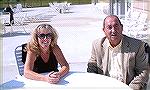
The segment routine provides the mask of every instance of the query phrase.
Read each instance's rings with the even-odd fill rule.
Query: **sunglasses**
[[[43,34],[38,34],[38,36],[40,39],[44,39],[46,36],[46,39],[48,39],[52,38],[52,33],[45,34],[41,33]]]

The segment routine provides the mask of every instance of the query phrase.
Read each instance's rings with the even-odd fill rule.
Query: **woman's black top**
[[[34,63],[34,66],[33,71],[37,72],[38,73],[42,73],[54,71],[57,72],[58,71],[57,67],[58,69],[58,63],[54,54],[52,53],[54,52],[50,52],[49,58],[48,62],[45,63],[40,55],[38,56]]]

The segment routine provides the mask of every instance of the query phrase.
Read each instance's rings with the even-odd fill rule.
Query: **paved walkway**
[[[28,42],[30,38],[30,33],[35,27],[41,23],[48,23],[50,24],[58,31],[59,35],[58,44],[62,50],[67,61],[69,62],[71,71],[75,71],[86,72],[87,64],[88,61],[90,57],[91,51],[92,41],[103,36],[104,36],[102,29],[102,22],[105,16],[106,16],[103,12],[103,8],[98,8],[93,5],[73,5],[68,13],[61,14],[57,13],[54,12],[50,10],[49,7],[44,7],[44,9],[49,9],[44,14],[44,11],[42,15],[47,15],[48,17],[51,13],[56,14],[51,18],[50,16],[50,21],[48,22],[37,22],[27,23],[27,25],[24,25],[25,29],[29,34],[25,33],[22,27],[12,27],[14,28],[14,32],[10,35],[9,30],[10,32],[11,26],[7,27],[7,31],[5,35],[2,39],[0,39],[3,43],[3,53],[0,55],[3,55],[3,65],[0,66],[3,72],[3,83],[13,79],[18,75],[17,64],[16,64],[14,51],[17,46],[22,44]],[[35,9],[39,9],[43,10],[43,8],[37,8]]]
[[[52,25],[58,32],[59,35],[58,44],[62,50],[64,54],[66,59],[69,63],[71,68],[71,71],[79,71],[86,72],[86,64],[88,61],[90,56],[91,50],[92,41],[95,39],[101,37],[99,36],[103,36],[103,32],[101,31],[102,25],[102,21],[105,16],[106,15],[102,13],[100,9],[97,8],[93,5],[73,5],[68,13],[61,14],[57,13],[56,15],[51,18],[50,17],[50,22],[39,22],[27,23],[27,25],[24,25],[26,32],[30,33],[28,34],[26,34],[23,29],[22,27],[14,26],[13,29],[13,33],[9,34],[11,27],[9,26],[6,27],[7,30],[2,39],[3,45],[3,65],[0,67],[3,68],[3,82],[6,82],[15,78],[16,75],[18,75],[17,67],[16,64],[14,51],[17,46],[22,44],[28,42],[30,38],[30,35],[29,35],[35,27],[41,23],[48,23]],[[46,11],[43,15],[48,15]],[[49,7],[44,7],[46,10],[46,8],[49,9]],[[41,8],[42,10],[44,9],[42,8]],[[51,11],[50,9],[49,12]]]

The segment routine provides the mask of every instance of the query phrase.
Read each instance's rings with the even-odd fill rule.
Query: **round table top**
[[[50,89],[54,88],[58,90],[67,89],[71,90],[71,89],[75,90],[74,89],[80,90],[81,89],[92,89],[90,90],[97,89],[109,89],[111,90],[116,89],[114,90],[119,89],[131,90],[131,88],[127,85],[113,78],[98,74],[91,73],[77,72],[70,72],[62,78],[61,79],[59,83],[57,84],[52,84],[42,81],[31,80],[24,77],[25,76],[20,76],[16,78],[18,79],[11,81],[13,82],[9,82],[4,85],[5,88],[11,88],[16,87],[20,89]]]

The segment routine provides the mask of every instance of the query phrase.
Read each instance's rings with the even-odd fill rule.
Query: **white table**
[[[60,90],[64,89],[73,90],[78,90],[83,89],[88,90],[86,89],[90,90],[89,89],[91,90],[96,89],[105,90],[103,89],[112,90],[117,90],[115,89],[120,90],[120,89],[127,90],[132,90],[127,85],[117,80],[103,75],[91,73],[77,72],[69,72],[66,76],[62,78],[58,84],[50,84],[46,82],[40,81],[30,80],[22,76],[19,76],[16,80],[12,80],[3,84],[2,83],[2,88],[5,89],[14,89],[21,90],[25,89],[32,90],[32,89],[37,90],[47,89],[51,90],[49,89]]]

